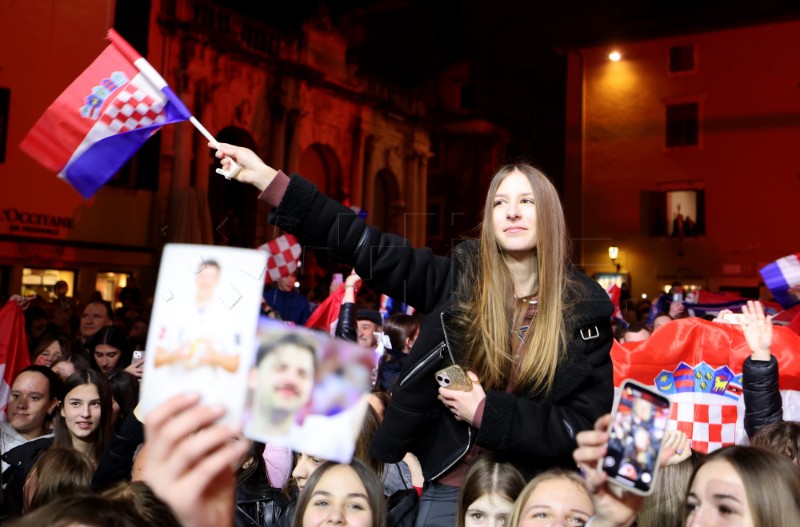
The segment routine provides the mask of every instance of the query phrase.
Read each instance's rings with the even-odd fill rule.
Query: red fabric
[[[623,320],[623,316],[620,309],[620,305],[621,289],[615,284],[611,284],[606,291],[611,301],[614,308],[614,312],[612,316],[620,320]]]
[[[268,254],[265,280],[265,283],[270,283],[277,282],[281,277],[289,275],[296,272],[298,266],[297,261],[302,253],[302,248],[296,237],[290,234],[285,234],[274,239],[260,246],[258,249],[264,251]]]
[[[743,297],[731,292],[712,293],[712,292],[705,290],[699,290],[697,303],[702,304],[718,304],[731,302],[739,300]]]
[[[653,385],[655,377],[663,370],[673,371],[681,361],[693,366],[704,361],[714,369],[727,364],[736,375],[740,375],[743,362],[751,353],[739,326],[716,323],[693,317],[672,321],[654,332],[648,340],[622,344],[614,342],[611,353],[614,366],[615,385],[619,386],[620,381],[626,378],[632,378],[647,385]],[[800,337],[787,328],[775,326],[773,330],[772,352],[780,366],[780,388],[784,390],[800,390]]]
[[[800,336],[800,310],[798,310],[797,314],[792,320],[788,327],[788,328],[796,334]]]
[[[9,301],[0,311],[0,368],[2,368],[2,384],[0,388],[0,403],[2,420],[6,420],[5,410],[13,381],[21,370],[30,365],[30,356],[28,350],[23,311],[15,301]]]
[[[740,441],[745,436],[739,409],[742,392],[741,372],[743,362],[751,353],[739,326],[711,322],[698,318],[687,318],[673,321],[660,328],[646,341],[621,344],[615,342],[611,351],[616,386],[625,378],[632,378],[669,396],[673,400],[668,428],[682,430],[692,439],[692,449],[701,452],[709,452]],[[783,327],[774,327],[771,349],[779,363],[779,385],[782,390],[800,390],[800,336]]]
[[[309,328],[318,329],[331,333],[335,327],[334,325],[338,319],[345,291],[345,285],[341,284],[338,289],[331,294],[315,309],[304,325]]]

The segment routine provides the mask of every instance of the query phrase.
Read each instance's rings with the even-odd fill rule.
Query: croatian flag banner
[[[100,55],[50,106],[20,144],[20,148],[47,168],[56,172],[87,199],[94,195],[161,126],[191,119],[191,114],[158,73],[120,36],[112,29],[107,35],[111,43]]]
[[[679,429],[691,437],[693,450],[706,453],[728,445],[748,442],[743,426],[744,402],[742,395],[742,364],[751,353],[740,326],[710,322],[696,317],[674,320],[656,330],[647,341],[620,344],[615,341],[611,352],[616,387],[624,378],[632,378],[669,396],[672,402],[669,429]],[[784,420],[800,420],[800,336],[786,328],[774,327],[771,349],[779,364],[779,386],[782,393]]]
[[[800,253],[783,257],[763,267],[760,271],[766,285],[773,294],[776,300],[784,309],[788,309],[796,305],[800,304]]]
[[[296,272],[298,267],[297,263],[302,253],[302,247],[295,236],[289,234],[285,234],[274,239],[257,248],[268,253],[265,282],[270,283],[276,282],[283,276],[287,276]]]

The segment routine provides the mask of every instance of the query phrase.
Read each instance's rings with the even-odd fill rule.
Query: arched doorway
[[[318,143],[314,143],[305,149],[300,156],[298,170],[303,177],[317,185],[323,193],[339,201],[344,198],[343,192],[344,182],[338,157],[331,147]]]
[[[257,218],[258,190],[253,186],[226,179],[215,172],[220,163],[214,156],[215,151],[211,150],[211,158],[209,172],[209,185],[208,198],[215,245],[221,245],[253,248],[258,245],[255,235]],[[256,150],[256,145],[251,135],[245,130],[235,127],[227,127],[220,131],[216,137],[219,142],[234,144]]]

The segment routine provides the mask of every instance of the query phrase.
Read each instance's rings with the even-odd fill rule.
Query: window
[[[705,236],[705,190],[687,189],[685,190],[657,191],[642,191],[640,197],[641,223],[642,230],[647,236],[656,237],[664,237],[685,238]]]
[[[698,146],[698,123],[699,105],[696,101],[691,103],[673,104],[666,105],[666,147]]]
[[[10,89],[6,88],[0,88],[0,163],[6,162],[5,161],[8,123],[9,119],[10,93]]]
[[[76,271],[75,270],[30,268],[23,268],[21,296],[38,296],[52,302],[56,297],[54,290],[54,285],[59,281],[66,281],[68,288],[67,296],[75,296]]]
[[[674,46],[669,49],[669,72],[683,72],[695,70],[695,64],[694,45],[685,45],[683,46]]]

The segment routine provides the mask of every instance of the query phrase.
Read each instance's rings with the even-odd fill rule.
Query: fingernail
[[[679,455],[683,453],[683,449],[678,449],[677,451],[677,455],[678,453]]]

